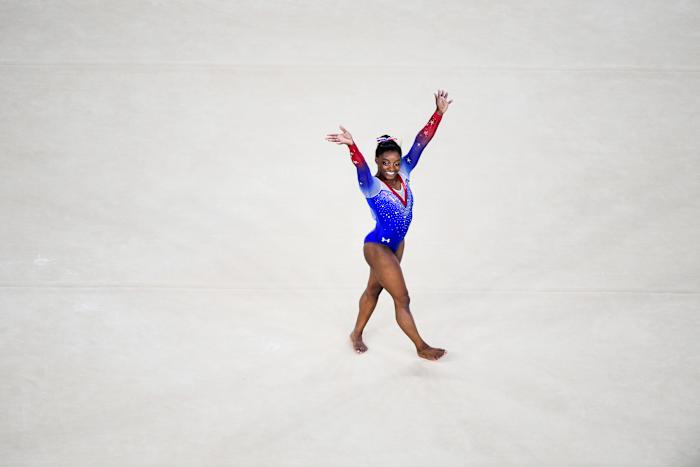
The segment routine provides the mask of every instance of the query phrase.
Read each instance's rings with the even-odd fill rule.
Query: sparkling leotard
[[[356,167],[359,186],[369,205],[372,215],[376,222],[375,228],[364,238],[364,243],[373,242],[384,244],[395,252],[406,234],[412,219],[413,195],[409,185],[410,174],[417,164],[421,154],[428,143],[432,138],[441,120],[442,116],[437,111],[432,114],[429,121],[418,134],[409,152],[402,157],[398,178],[404,188],[403,198],[391,187],[382,180],[372,175],[364,158],[355,143],[349,146],[352,161]]]

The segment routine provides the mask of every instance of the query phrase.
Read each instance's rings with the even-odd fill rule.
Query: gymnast
[[[351,135],[344,127],[340,126],[342,133],[328,134],[325,140],[348,146],[352,162],[356,167],[359,186],[367,201],[376,224],[374,229],[365,237],[363,249],[365,259],[371,268],[368,283],[359,301],[359,312],[354,329],[349,336],[354,350],[362,354],[368,349],[362,338],[363,331],[376,306],[381,290],[386,289],[394,300],[396,321],[415,346],[418,356],[430,360],[437,360],[447,353],[445,349],[431,347],[419,335],[409,307],[410,299],[400,265],[405,243],[404,239],[412,219],[413,194],[409,182],[411,173],[417,164],[425,147],[432,138],[444,114],[452,102],[447,100],[448,93],[440,89],[435,95],[436,107],[428,122],[418,134],[409,152],[402,158],[402,151],[395,138],[385,135],[377,138],[378,145],[374,154],[378,172],[373,176],[363,156],[356,145]]]

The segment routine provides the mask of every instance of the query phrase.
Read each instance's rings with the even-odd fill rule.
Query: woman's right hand
[[[354,143],[352,136],[343,126],[339,126],[343,133],[327,134],[326,139],[327,141],[334,142],[338,144],[345,144],[349,146],[353,145]]]

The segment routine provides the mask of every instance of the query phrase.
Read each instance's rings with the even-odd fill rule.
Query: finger
[[[341,125],[339,126],[340,128],[343,132],[347,132],[347,130]]]
[[[451,100],[447,103],[450,104],[454,101],[452,100]]]

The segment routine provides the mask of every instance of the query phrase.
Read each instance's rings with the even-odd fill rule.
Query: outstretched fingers
[[[327,134],[325,139],[330,142],[335,142],[338,144],[342,144],[340,140],[340,138],[341,134],[335,133],[330,133],[332,134]]]
[[[326,140],[331,142],[335,142],[338,144],[346,144],[350,145],[353,141],[352,135],[342,125],[338,125],[342,131],[342,133],[331,133],[326,135]]]
[[[447,91],[443,90],[438,90],[438,92],[436,93],[434,93],[435,98],[437,99],[441,97],[445,99],[447,99],[449,94]],[[448,102],[452,102],[452,100],[451,100]]]

